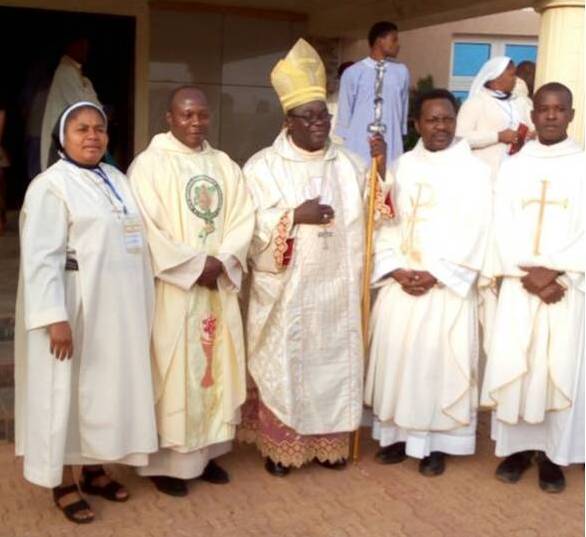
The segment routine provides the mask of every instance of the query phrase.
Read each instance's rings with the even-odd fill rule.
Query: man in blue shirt
[[[384,101],[382,119],[387,128],[385,137],[387,144],[387,163],[391,164],[403,151],[402,135],[406,134],[407,126],[409,91],[409,73],[406,66],[395,59],[399,51],[398,27],[392,22],[382,21],[374,24],[369,32],[368,39],[370,47],[370,55],[345,70],[341,78],[335,134],[342,139],[345,146],[359,155],[368,162],[370,157],[369,135],[366,128],[374,119],[374,108],[375,66],[379,60],[385,60],[385,69],[383,87],[383,97]]]

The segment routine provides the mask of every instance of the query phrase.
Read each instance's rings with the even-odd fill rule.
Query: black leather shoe
[[[226,484],[230,482],[229,474],[213,460],[210,460],[204,470],[199,479],[206,481],[213,484]]]
[[[405,450],[406,445],[405,442],[399,442],[382,448],[376,453],[375,458],[380,464],[394,464],[402,462],[407,459],[407,456]]]
[[[321,466],[328,469],[335,470],[342,470],[346,468],[347,464],[347,460],[345,459],[341,459],[335,462],[325,461],[321,461],[317,459],[316,458],[316,462]]]
[[[284,477],[289,474],[290,468],[286,466],[281,465],[280,463],[276,463],[271,459],[267,457],[265,464],[265,469],[272,475],[278,477]]]
[[[519,481],[526,470],[531,466],[534,453],[533,451],[525,451],[521,452],[515,453],[505,458],[498,466],[496,470],[496,477],[500,480],[506,483],[515,483]]]
[[[150,480],[154,483],[155,487],[161,492],[168,495],[176,497],[183,497],[188,494],[188,490],[186,481],[182,479],[166,476],[150,476]]]
[[[429,456],[424,458],[420,462],[419,467],[419,471],[421,474],[429,477],[438,476],[444,473],[445,469],[445,455],[443,452],[435,451],[436,452],[431,452]]]
[[[558,493],[564,491],[566,484],[565,477],[561,468],[550,460],[549,460],[545,454],[540,453],[537,460],[539,469],[539,487],[546,492],[553,493]]]

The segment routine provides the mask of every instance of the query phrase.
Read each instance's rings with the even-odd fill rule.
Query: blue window
[[[456,42],[454,45],[453,65],[452,76],[475,76],[483,65],[491,57],[491,44],[487,43]]]
[[[507,44],[505,48],[505,55],[509,57],[514,61],[515,65],[518,65],[520,62],[528,60],[536,63],[537,53],[537,46],[533,45],[529,45]]]
[[[469,92],[467,91],[451,91],[451,92],[456,98],[458,100],[461,102],[463,102],[468,98]]]

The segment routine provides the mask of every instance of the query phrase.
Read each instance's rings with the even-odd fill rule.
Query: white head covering
[[[473,97],[479,93],[485,85],[486,83],[499,77],[506,69],[512,60],[508,57],[504,56],[495,57],[487,61],[480,70],[473,81],[469,93],[469,97]]]
[[[101,106],[89,101],[80,101],[73,104],[66,109],[60,116],[58,133],[59,141],[62,147],[63,147],[65,136],[65,126],[67,118],[73,111],[79,108],[84,107],[89,107],[93,108],[99,112],[103,118],[107,127],[107,119],[106,115]]]

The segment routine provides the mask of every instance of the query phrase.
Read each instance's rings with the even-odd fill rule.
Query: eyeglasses
[[[309,126],[316,123],[322,123],[331,122],[333,115],[326,112],[327,113],[313,114],[289,114],[289,116],[302,120],[305,125]]]

